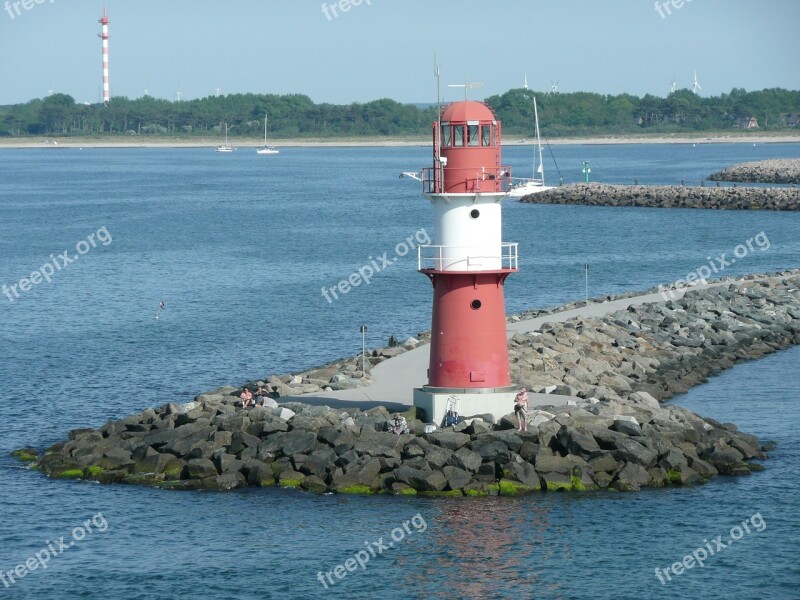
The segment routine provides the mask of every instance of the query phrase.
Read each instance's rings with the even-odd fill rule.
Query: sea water
[[[796,548],[800,535],[797,514],[798,406],[794,377],[800,356],[795,348],[731,370],[674,401],[778,444],[764,472],[740,479],[719,478],[704,486],[632,493],[545,494],[522,498],[442,499],[324,496],[272,489],[181,493],[129,486],[50,480],[21,466],[7,454],[24,444],[42,448],[64,439],[71,428],[91,427],[168,402],[185,402],[201,391],[315,366],[360,351],[359,325],[368,325],[367,346],[383,346],[391,334],[401,339],[429,328],[431,289],[419,273],[413,245],[422,230],[432,236],[432,208],[420,195],[419,184],[398,175],[430,163],[430,148],[283,148],[280,155],[264,157],[244,148],[225,156],[208,149],[60,149],[0,150],[0,285],[17,285],[16,294],[0,295],[0,541],[0,570],[6,573],[46,550],[53,558],[0,589],[9,598],[302,598],[323,597],[606,598],[800,598]],[[585,292],[584,265],[589,264],[589,295],[641,290],[678,279],[761,233],[768,241],[726,268],[721,276],[773,271],[800,266],[798,213],[529,205],[508,201],[504,206],[504,240],[520,242],[520,273],[508,279],[506,294],[509,313],[581,299]],[[593,180],[615,183],[696,183],[712,172],[739,161],[798,156],[798,144],[690,144],[684,145],[556,146],[544,169],[549,184],[581,180],[582,160],[590,160]],[[758,513],[766,525],[663,584],[656,574]],[[328,302],[323,293],[373,261],[383,266],[369,281]],[[530,175],[530,148],[513,146],[503,156],[518,176]],[[370,561],[331,584],[325,574],[371,548]],[[19,282],[50,263],[61,268],[23,292]]]

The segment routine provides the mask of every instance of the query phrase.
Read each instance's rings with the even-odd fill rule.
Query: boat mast
[[[544,185],[543,162],[542,148],[540,140],[540,135],[538,119],[538,112],[536,100],[535,95],[533,98],[534,105],[535,125],[536,132],[537,144],[539,155],[539,164],[538,169],[534,163],[534,180],[536,178],[535,175],[538,172],[541,176],[542,185]],[[535,164],[535,155],[534,157],[534,162]]]

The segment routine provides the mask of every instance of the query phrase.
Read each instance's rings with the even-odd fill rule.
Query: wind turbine
[[[180,102],[181,100],[182,92],[179,90],[175,93],[176,101]]]
[[[216,87],[215,90],[215,97],[217,97],[217,99],[220,95],[220,87]]]
[[[557,81],[551,81],[551,94],[554,94],[558,93],[558,88],[559,82]]]
[[[149,91],[146,87],[143,92],[143,97],[147,97],[149,95]]]
[[[702,89],[699,83],[697,78],[696,71],[694,71],[694,76],[693,91],[696,95],[698,91]]]
[[[673,77],[671,82],[670,91],[670,93],[675,93],[677,89],[677,84]]]
[[[527,73],[525,73],[524,78],[524,82],[523,89],[528,90],[529,88],[527,78]]]

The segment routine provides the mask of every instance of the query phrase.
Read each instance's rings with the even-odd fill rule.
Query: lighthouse
[[[423,194],[434,207],[434,235],[432,244],[418,248],[419,272],[428,277],[433,288],[430,359],[426,385],[414,390],[414,405],[424,410],[427,421],[440,425],[448,408],[455,408],[463,415],[492,414],[496,419],[512,411],[515,392],[510,380],[504,294],[504,285],[508,276],[518,270],[517,244],[502,242],[502,201],[508,192],[511,180],[510,168],[501,164],[501,124],[492,110],[484,103],[466,100],[453,103],[440,112],[439,120],[433,124],[433,165],[422,170]]]
[[[102,39],[102,66],[103,88],[103,103],[107,106],[109,102],[110,98],[109,69],[109,19],[104,6],[103,17],[98,21],[102,26],[102,33],[97,35]]]

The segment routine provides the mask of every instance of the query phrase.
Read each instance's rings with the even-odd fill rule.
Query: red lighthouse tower
[[[517,271],[517,244],[502,242],[502,199],[506,196],[511,179],[510,168],[501,165],[501,124],[488,106],[476,101],[460,101],[447,106],[433,126],[433,166],[422,171],[423,193],[434,206],[435,228],[433,244],[419,248],[419,271],[427,276],[433,285],[432,334],[427,386],[415,390],[414,404],[425,410],[428,420],[439,424],[453,397],[457,398],[459,411],[464,415],[490,413],[497,417],[510,413],[514,391],[510,381],[504,298],[504,283],[508,275]]]

